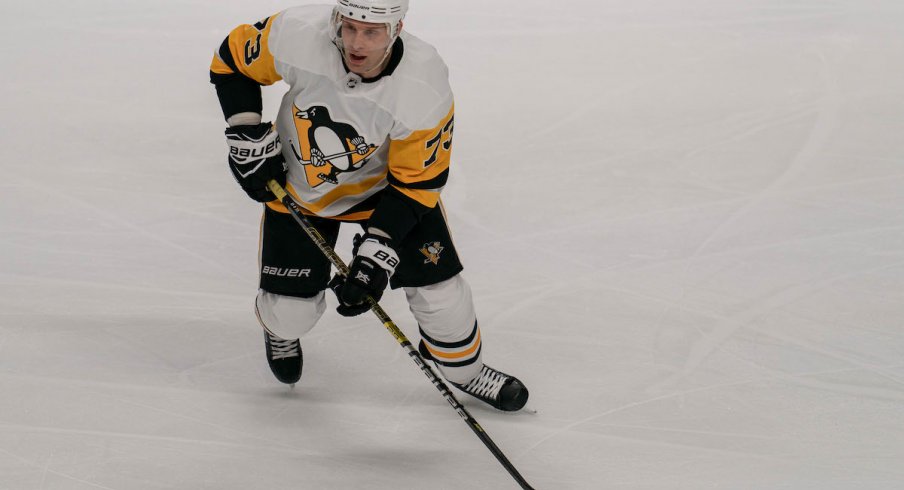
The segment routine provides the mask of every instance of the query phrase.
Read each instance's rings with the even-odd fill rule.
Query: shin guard
[[[479,374],[483,365],[481,354],[482,349],[481,338],[469,285],[459,274],[452,278],[430,286],[411,288],[405,288],[410,309],[418,322],[424,346],[446,379],[455,383],[466,383]]]

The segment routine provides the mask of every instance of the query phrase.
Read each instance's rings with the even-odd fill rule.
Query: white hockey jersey
[[[378,193],[390,185],[409,198],[427,207],[435,207],[448,174],[454,125],[454,106],[446,65],[432,46],[403,31],[395,44],[387,69],[376,79],[365,79],[345,69],[339,49],[331,42],[329,29],[332,6],[314,5],[290,8],[253,25],[241,25],[228,35],[228,53],[221,49],[211,63],[211,73],[228,75],[236,71],[265,86],[283,80],[290,86],[282,101],[276,121],[288,167],[288,189],[308,211],[319,216],[350,220],[369,218]],[[286,211],[280,202],[266,204],[277,211]]]

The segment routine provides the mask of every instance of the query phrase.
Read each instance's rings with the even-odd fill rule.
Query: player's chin
[[[373,70],[376,64],[369,60],[365,60],[360,63],[347,62],[349,71],[357,74],[361,76],[365,76]]]

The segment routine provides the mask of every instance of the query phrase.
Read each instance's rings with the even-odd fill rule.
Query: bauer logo
[[[264,147],[252,148],[234,146],[230,146],[230,155],[238,162],[243,163],[248,160],[257,159],[267,157],[274,155],[280,151],[280,142],[278,136]]]
[[[278,277],[296,278],[303,277],[310,277],[311,269],[297,269],[281,268],[266,266],[262,267],[262,274]]]

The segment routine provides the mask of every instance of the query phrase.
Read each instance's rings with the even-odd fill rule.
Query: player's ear
[[[398,26],[397,32],[401,32],[403,28],[403,24],[404,24],[403,20],[400,20]]]

